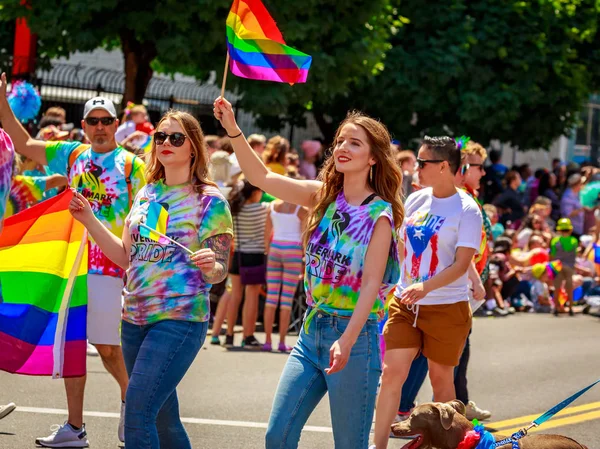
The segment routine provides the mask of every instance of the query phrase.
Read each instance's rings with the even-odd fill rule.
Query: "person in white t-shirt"
[[[410,195],[405,202],[405,219],[400,231],[400,253],[404,255],[400,280],[389,306],[389,317],[384,332],[386,348],[381,388],[377,405],[377,418],[375,428],[375,445],[377,449],[387,449],[390,426],[396,414],[403,384],[407,377],[413,360],[421,351],[427,358],[435,402],[445,402],[455,399],[454,373],[471,326],[471,310],[469,304],[469,285],[467,271],[481,244],[482,216],[476,203],[464,190],[455,188],[454,177],[461,164],[461,152],[451,137],[425,137],[417,158],[420,184],[425,188]]]

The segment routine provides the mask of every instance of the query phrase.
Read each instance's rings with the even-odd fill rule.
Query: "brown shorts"
[[[387,351],[395,349],[419,348],[425,357],[437,363],[449,366],[457,366],[472,324],[472,313],[468,301],[442,305],[423,305],[418,307],[418,316],[416,306],[411,312],[406,305],[401,303],[397,297],[392,297],[389,306],[388,319],[383,332]]]

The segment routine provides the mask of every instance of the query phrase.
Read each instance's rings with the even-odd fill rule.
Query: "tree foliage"
[[[67,56],[76,51],[90,51],[99,47],[120,47],[124,53],[126,77],[126,91],[124,100],[141,101],[154,69],[167,73],[182,73],[204,78],[214,69],[222,77],[226,53],[225,36],[225,21],[231,4],[230,0],[97,0],[90,2],[79,0],[47,0],[43,2],[31,2],[30,8],[22,8],[20,0],[6,0],[0,17],[13,18],[24,15],[40,40],[39,53],[52,57]],[[300,117],[313,97],[320,96],[330,100],[358,77],[373,72],[382,60],[388,45],[388,35],[376,24],[383,19],[388,0],[307,0],[301,4],[284,0],[267,0],[265,4],[279,25],[288,44],[312,55],[314,60],[310,75],[310,84],[293,86],[261,82],[251,82],[230,77],[227,85],[237,86],[252,99],[247,105],[255,112],[269,114],[272,127],[280,124],[282,118]]]
[[[577,122],[580,108],[600,85],[600,6],[596,0],[435,0],[425,3],[419,0],[306,0],[300,4],[286,0],[263,0],[290,45],[314,57],[307,83],[293,86],[228,77],[228,86],[243,94],[240,106],[257,114],[262,125],[277,131],[286,122],[302,126],[307,113],[313,114],[327,140],[348,109],[361,109],[385,122],[400,141],[409,142],[426,134],[466,134],[484,143],[496,138],[524,149],[546,147],[560,134],[569,134]],[[212,70],[222,77],[225,54],[225,21],[230,5],[230,0],[93,0],[44,0],[23,9],[20,0],[4,0],[0,13],[0,22],[24,15],[40,40],[40,57],[67,56],[76,51],[90,51],[98,47],[119,47],[124,51],[126,78],[125,100],[141,101],[154,69],[166,73],[184,73],[204,80]]]
[[[153,64],[157,64],[167,70],[183,72],[208,73],[215,53],[224,49],[224,25],[220,20],[215,22],[215,17],[225,17],[229,6],[226,0],[164,0],[160,1],[124,0],[46,0],[42,2],[31,2],[28,8],[23,7],[20,0],[4,0],[4,7],[0,12],[0,19],[12,19],[22,16],[26,17],[31,30],[39,36],[39,56],[50,58],[69,55],[77,51],[91,51],[99,47],[119,47],[123,50],[125,67],[126,83],[124,102],[129,100],[141,102],[153,71]]]
[[[361,80],[350,95],[338,98],[331,106],[333,121],[339,121],[348,108],[359,108],[382,119],[400,140],[408,142],[425,134],[465,134],[486,143],[493,139],[509,142],[521,149],[546,148],[561,134],[569,135],[578,121],[578,113],[600,81],[600,37],[598,33],[599,7],[594,0],[538,0],[529,2],[510,0],[464,0],[428,2],[427,7],[417,0],[394,1],[404,23],[391,38],[392,49],[386,55],[385,70],[378,76]]]

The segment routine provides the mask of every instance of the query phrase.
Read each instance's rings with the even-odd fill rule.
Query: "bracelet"
[[[233,139],[234,139],[241,136],[243,133],[244,132],[240,132],[240,133],[234,136],[230,136],[230,135],[226,133],[228,138]]]

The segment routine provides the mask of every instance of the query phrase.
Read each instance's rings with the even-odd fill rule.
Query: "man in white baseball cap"
[[[111,232],[121,239],[126,218],[134,196],[145,183],[143,161],[116,144],[115,135],[119,123],[113,102],[105,97],[94,97],[85,104],[81,126],[92,145],[85,145],[78,142],[46,142],[33,139],[16,119],[6,99],[6,74],[0,76],[0,119],[4,129],[10,136],[17,152],[43,165],[48,165],[52,171],[67,176],[70,188],[75,188],[88,199],[96,216]],[[122,306],[123,269],[111,262],[94,242],[90,240],[88,263],[88,309],[87,332],[88,341],[96,347],[106,368],[119,384],[121,391],[121,417],[118,430],[119,440],[124,441],[124,403],[128,380],[120,344],[120,326]],[[68,420],[48,437],[38,438],[35,443],[45,447],[88,447],[87,433],[83,421],[83,402],[86,377],[65,379],[68,408]]]
[[[117,116],[116,110],[112,101],[104,97],[99,96],[91,99],[87,101],[84,107],[84,121],[92,111],[97,110],[103,110],[107,112],[111,117],[116,118]]]

